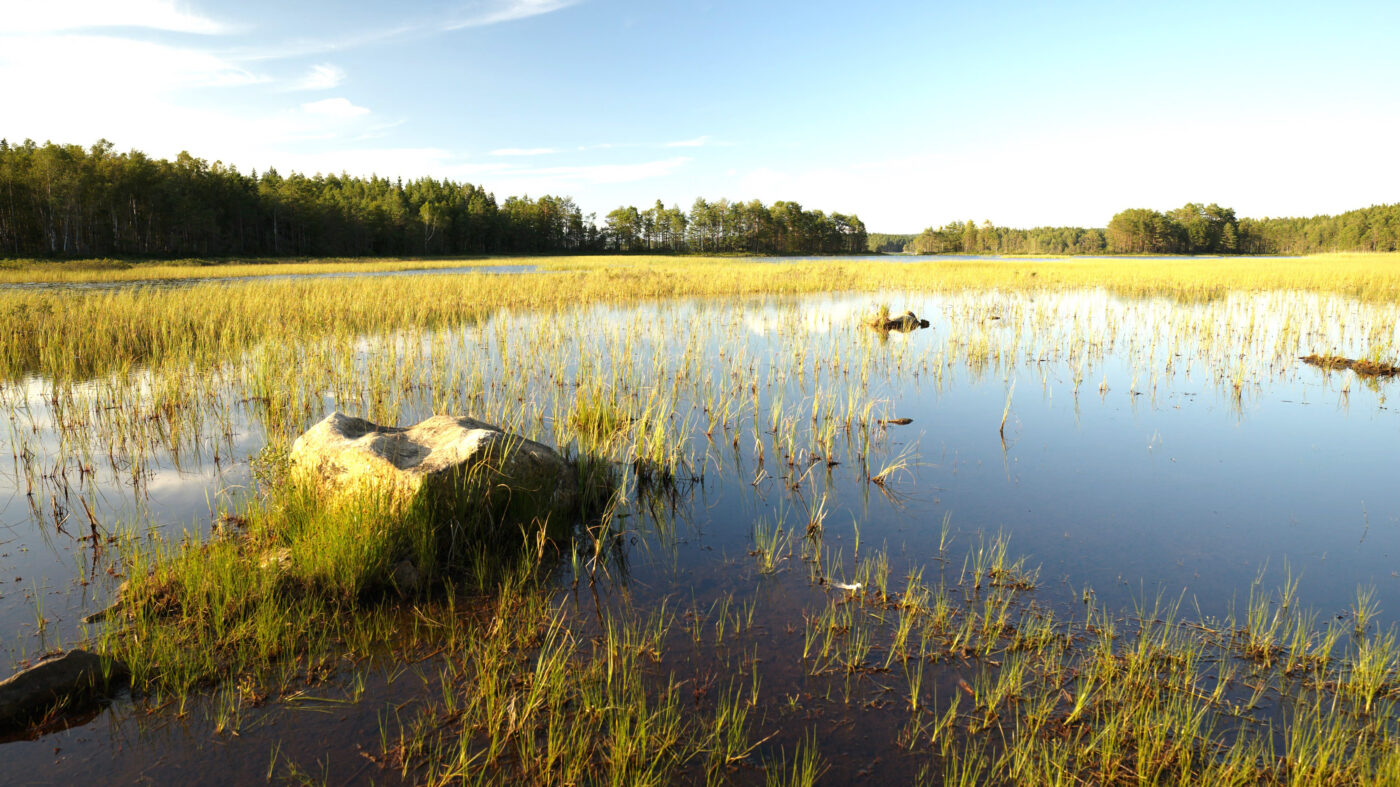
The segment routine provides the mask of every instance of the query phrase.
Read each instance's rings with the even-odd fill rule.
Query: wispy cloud
[[[710,138],[707,134],[693,139],[668,142],[664,146],[668,148],[695,148],[702,147],[710,142]]]
[[[480,0],[469,4],[441,26],[446,30],[455,30],[464,28],[484,26],[517,20],[550,13],[576,4],[580,0]]]
[[[78,29],[117,27],[144,28],[176,32],[212,35],[234,32],[235,27],[186,10],[171,0],[44,0],[38,3],[31,0],[16,0],[3,3],[3,19],[0,23],[0,31],[7,33],[53,32]]]
[[[535,156],[553,154],[560,152],[557,148],[542,147],[540,148],[502,148],[491,151],[491,155],[496,156],[516,157],[523,156]]]
[[[369,115],[370,109],[355,105],[347,99],[342,97],[336,97],[313,102],[304,103],[300,106],[304,112],[315,115],[338,119],[347,119]]]
[[[299,91],[308,91],[333,89],[343,83],[346,77],[345,71],[339,67],[331,64],[316,64],[302,77],[291,85],[289,89]]]
[[[311,57],[360,48],[373,44],[379,44],[417,34],[423,34],[427,28],[421,25],[403,24],[395,26],[347,34],[332,38],[294,38],[279,42],[251,45],[237,50],[236,57],[242,61],[269,61]]]
[[[448,12],[446,23],[439,19],[414,18],[397,25],[325,38],[305,37],[247,48],[239,54],[239,59],[247,61],[292,59],[345,51],[390,41],[431,35],[438,32],[485,26],[546,14],[577,4],[583,0],[472,0],[466,4]]]
[[[6,103],[17,112],[14,98],[32,90],[51,92],[55,102],[75,103],[75,94],[93,93],[96,97],[117,96],[136,90],[146,95],[182,88],[236,87],[270,81],[266,76],[253,72],[236,62],[209,51],[116,37],[93,35],[40,33],[24,35],[0,35],[0,76],[7,87]],[[45,63],[44,68],[35,70],[34,63]]]

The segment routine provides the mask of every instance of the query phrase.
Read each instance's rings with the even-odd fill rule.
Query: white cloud
[[[360,48],[373,44],[378,44],[407,36],[425,30],[424,25],[402,24],[397,26],[380,28],[329,38],[300,37],[273,43],[263,43],[242,47],[238,51],[239,60],[246,61],[284,60],[316,56]]]
[[[0,137],[86,145],[105,137],[121,149],[136,148],[152,156],[170,158],[182,151],[248,168],[274,166],[285,169],[302,166],[295,153],[309,140],[318,140],[317,150],[332,151],[339,144],[354,144],[353,136],[388,127],[383,124],[366,127],[368,111],[342,98],[300,106],[277,91],[248,91],[271,80],[212,52],[105,36],[69,34],[0,35],[0,84],[5,84],[4,110],[0,112]],[[420,164],[424,156],[386,155],[374,161],[375,167],[397,159]],[[352,166],[363,154],[353,150],[327,170]]]
[[[707,135],[688,140],[675,141],[666,143],[665,147],[671,148],[692,147],[701,147],[706,145],[711,138]]]
[[[576,4],[580,0],[477,0],[464,8],[457,17],[450,20],[441,27],[446,30],[452,30],[490,25],[532,17],[553,12]]]
[[[558,153],[559,149],[543,147],[545,148],[503,148],[491,151],[491,155],[496,156],[516,157],[517,156],[533,156],[553,154]]]
[[[346,72],[337,66],[330,64],[318,64],[312,66],[306,74],[292,85],[290,89],[304,91],[333,89],[341,84],[346,78]]]
[[[368,115],[371,111],[367,108],[355,105],[347,99],[342,97],[336,97],[301,104],[301,108],[304,112],[315,115],[343,120]]]
[[[211,35],[231,32],[233,27],[187,10],[180,4],[167,0],[6,0],[0,7],[0,33],[35,32],[52,32],[77,29],[111,27],[136,27],[178,32]]]
[[[64,106],[73,106],[83,114],[95,114],[93,107],[80,106],[85,102],[116,106],[178,89],[234,87],[266,82],[267,78],[223,57],[199,50],[107,36],[68,34],[41,34],[33,35],[0,35],[0,83],[6,84],[6,109],[18,120],[27,112],[54,110],[62,112]]]

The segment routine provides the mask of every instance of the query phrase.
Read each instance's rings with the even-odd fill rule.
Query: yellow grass
[[[360,333],[410,327],[435,327],[479,318],[497,309],[553,310],[569,304],[696,296],[794,295],[820,292],[897,290],[936,292],[987,290],[1046,292],[1099,288],[1130,297],[1161,296],[1187,301],[1212,300],[1232,291],[1305,291],[1334,293],[1372,302],[1400,302],[1400,254],[1324,255],[1300,259],[1218,258],[1182,261],[1154,259],[967,260],[954,258],[921,263],[814,260],[779,263],[703,257],[588,257],[512,258],[509,262],[538,265],[546,273],[508,276],[453,275],[287,280],[241,284],[214,283],[172,288],[139,288],[91,292],[0,290],[0,377],[36,372],[58,378],[81,377],[112,368],[173,360],[216,363],[230,352],[261,340],[291,341],[332,332]],[[193,276],[252,270],[277,273],[376,270],[455,265],[461,261],[333,262],[76,270],[69,273],[95,280],[174,270]],[[28,273],[31,280],[47,280],[61,272],[46,268]]]
[[[181,280],[218,277],[250,277],[342,273],[384,272],[449,268],[514,263],[509,259],[457,258],[443,259],[406,259],[390,258],[368,259],[346,258],[341,259],[278,260],[270,259],[222,261],[193,259],[165,261],[131,262],[107,259],[52,261],[25,259],[0,261],[0,283],[45,282],[59,283],[130,282],[153,280]]]
[[[427,259],[342,259],[227,261],[189,260],[132,263],[109,260],[46,261],[14,260],[0,262],[0,283],[41,282],[70,283],[269,276],[276,275],[410,271],[486,265],[533,265],[543,269],[597,272],[603,270],[706,279],[708,284],[693,282],[700,290],[730,292],[745,279],[744,292],[794,274],[806,280],[804,288],[892,286],[935,289],[988,288],[1027,289],[1098,286],[1129,294],[1184,294],[1231,290],[1291,289],[1333,292],[1369,299],[1390,299],[1400,293],[1400,253],[1336,253],[1297,258],[1261,257],[1200,257],[1187,260],[1146,257],[1094,258],[1062,257],[1011,257],[995,260],[948,257],[927,262],[807,260],[776,264],[731,257],[670,256],[578,256]],[[809,275],[816,270],[830,274],[825,281],[814,282]]]

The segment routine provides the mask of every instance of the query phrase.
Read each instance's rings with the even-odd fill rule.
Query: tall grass
[[[687,296],[719,296],[897,289],[926,292],[985,290],[1053,292],[1098,288],[1133,297],[1161,296],[1190,302],[1215,300],[1228,292],[1302,291],[1332,293],[1379,303],[1400,301],[1400,255],[1324,255],[1297,260],[1244,258],[1183,261],[1127,260],[1075,260],[943,261],[923,263],[837,262],[760,263],[699,258],[562,258],[535,261],[551,272],[518,276],[427,276],[406,278],[279,281],[252,285],[206,285],[172,289],[144,287],[106,292],[0,291],[0,326],[4,326],[0,376],[15,378],[31,372],[58,379],[80,378],[115,368],[179,361],[211,364],[262,341],[297,341],[334,332],[357,334],[405,328],[425,329],[479,319],[498,309],[526,307],[548,312],[567,304]]]
[[[0,348],[17,481],[33,485],[37,522],[60,523],[58,498],[102,468],[139,486],[150,465],[210,455],[237,462],[230,436],[247,428],[266,438],[254,499],[228,517],[229,533],[168,539],[132,530],[117,545],[129,583],[96,641],[131,664],[138,693],[181,700],[211,686],[237,703],[344,667],[347,656],[426,640],[441,649],[439,692],[385,724],[383,752],[408,780],[659,783],[752,777],[809,784],[824,772],[859,778],[817,740],[784,735],[814,719],[899,714],[906,753],[950,783],[1382,783],[1397,771],[1395,634],[1378,630],[1374,594],[1359,593],[1350,626],[1322,626],[1296,604],[1296,585],[1251,595],[1242,621],[1182,621],[1175,606],[1146,602],[1127,619],[1107,608],[1070,616],[1039,603],[1039,573],[1000,537],[981,537],[958,562],[948,518],[942,524],[937,579],[855,539],[850,555],[828,548],[836,534],[831,474],[843,472],[894,502],[921,459],[911,442],[899,447],[883,392],[916,376],[938,388],[955,365],[973,379],[1014,374],[1027,359],[1076,371],[1075,388],[1113,353],[1125,355],[1138,393],[1180,374],[1202,374],[1247,406],[1252,388],[1292,370],[1300,346],[1319,337],[1384,346],[1394,327],[1395,258],[1303,260],[937,262],[924,265],[571,258],[539,262],[555,271],[541,276],[255,283],[95,293],[0,292],[7,341]],[[537,524],[488,506],[403,508],[371,495],[337,499],[283,477],[286,444],[331,402],[387,423],[440,411],[466,412],[564,447],[580,461],[595,518]],[[804,614],[775,623],[763,594],[717,608],[676,637],[664,598],[629,607],[628,545],[675,549],[688,483],[735,470],[757,495],[794,496],[808,516],[796,527],[754,516],[753,556],[731,570],[800,604]],[[808,313],[818,299],[793,304],[769,296],[841,289],[890,296],[948,292],[932,336],[880,345],[849,316]],[[763,300],[728,302],[721,317],[682,299],[611,314],[606,304],[714,295],[757,295]],[[1280,293],[1240,298],[1233,289],[1336,291],[1368,302]],[[417,592],[394,576],[405,559],[421,577]],[[721,689],[705,683],[696,663],[734,678]],[[568,610],[567,591],[594,598],[588,614]],[[1118,302],[1084,286],[1151,298]],[[61,436],[54,448],[35,438],[43,425]],[[480,504],[489,490],[473,488],[462,498]],[[462,614],[468,597],[488,611]]]

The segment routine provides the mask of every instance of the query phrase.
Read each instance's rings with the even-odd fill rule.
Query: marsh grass
[[[388,643],[396,612],[391,598],[433,596],[444,581],[486,588],[524,559],[542,560],[544,539],[569,532],[523,496],[501,485],[496,472],[484,462],[463,472],[452,484],[452,493],[421,494],[408,500],[374,484],[347,491],[328,490],[309,477],[283,470],[265,498],[241,513],[239,531],[201,542],[187,535],[178,541],[128,534],[118,546],[127,580],[100,636],[101,650],[128,665],[137,691],[183,699],[190,691],[234,676],[283,685],[296,674],[313,673],[338,652],[362,652]],[[616,483],[616,477],[593,474],[588,483]]]
[[[1228,293],[1282,291],[1323,292],[1379,303],[1400,301],[1400,255],[1321,255],[1298,260],[1244,259],[1160,262],[1151,260],[943,261],[924,263],[836,262],[755,263],[729,259],[624,257],[523,259],[551,271],[548,275],[417,277],[393,280],[375,279],[311,280],[193,286],[174,290],[144,287],[104,292],[0,291],[0,324],[5,326],[0,376],[13,379],[32,372],[56,379],[81,379],[122,366],[191,361],[209,365],[261,341],[302,340],[337,330],[357,334],[410,328],[425,329],[477,319],[498,309],[528,307],[547,313],[567,304],[598,302],[636,302],[648,298],[798,294],[835,291],[867,292],[895,288],[916,292],[1004,291],[1057,292],[1099,288],[1128,297],[1162,296],[1184,302],[1211,302]],[[392,262],[353,263],[347,270],[430,264]],[[24,280],[45,280],[47,267],[11,275]],[[193,273],[230,269],[179,265],[171,270]],[[85,281],[111,274],[98,271],[71,274]],[[302,272],[321,272],[325,264],[337,269],[342,263],[317,264]],[[1025,276],[1027,267],[1044,268],[1044,276]],[[43,329],[54,324],[66,326],[60,333]]]
[[[153,465],[195,463],[211,454],[233,462],[232,434],[249,428],[267,439],[246,504],[229,512],[227,533],[165,537],[123,530],[117,543],[128,602],[95,635],[101,648],[132,663],[137,694],[181,707],[199,691],[218,694],[222,729],[236,730],[240,709],[274,700],[294,685],[341,676],[362,654],[425,645],[442,652],[437,692],[384,721],[382,752],[406,780],[428,782],[660,783],[754,777],[809,783],[830,767],[814,745],[780,734],[808,723],[758,699],[775,685],[832,718],[907,714],[900,749],[952,783],[1381,783],[1396,770],[1396,638],[1376,630],[1373,598],[1359,594],[1351,626],[1316,627],[1290,579],[1276,596],[1252,591],[1241,622],[1182,621],[1176,604],[1143,601],[1128,619],[1086,598],[1085,613],[1069,615],[1036,602],[1040,574],[1001,537],[980,537],[959,562],[949,516],[941,521],[936,578],[861,540],[856,520],[845,552],[828,549],[843,502],[828,498],[837,472],[899,506],[895,488],[922,464],[913,442],[895,442],[883,391],[916,375],[938,391],[960,366],[970,380],[1007,379],[1029,361],[1070,370],[1076,392],[1112,352],[1129,358],[1134,389],[1201,374],[1245,407],[1256,383],[1293,372],[1300,341],[1346,322],[1343,340],[1379,346],[1393,324],[1394,258],[1291,261],[1082,261],[847,265],[576,258],[545,262],[549,276],[255,283],[109,293],[0,293],[10,341],[0,346],[17,481],[48,530],[84,521],[71,501],[98,467],[139,487]],[[330,400],[388,424],[422,412],[465,411],[566,448],[579,463],[589,517],[501,528],[501,511],[398,507],[371,495],[336,502],[284,478],[286,445]],[[665,599],[632,607],[627,567],[636,544],[664,555],[683,537],[676,512],[690,485],[749,466],[759,493],[798,496],[805,514],[793,527],[754,518],[755,571],[772,574],[794,558],[810,565],[758,584],[792,590],[803,604],[785,651],[757,596],[715,604],[674,635]],[[805,308],[769,296],[835,290],[886,293],[891,286],[905,292],[960,293],[924,344],[876,343],[840,316],[808,322]],[[651,303],[610,323],[602,303],[753,294],[728,318]],[[571,592],[600,599],[589,616],[565,610],[555,570],[572,572]],[[1232,293],[1278,288],[1341,292],[1371,305],[1276,293],[1242,300]],[[690,658],[737,676],[723,690],[683,671]],[[423,577],[424,589],[406,593],[391,578],[406,558]],[[767,350],[744,320],[773,312]],[[1115,301],[1085,287],[1168,300]],[[63,435],[56,449],[39,442],[40,423]],[[1261,311],[1285,315],[1266,331]]]
[[[193,280],[212,277],[227,278],[250,278],[268,276],[368,273],[426,270],[500,264],[494,261],[477,258],[422,259],[365,258],[289,259],[270,258],[262,259],[235,258],[230,259],[132,260],[98,258],[62,261],[23,259],[0,260],[0,283],[53,283],[58,284]]]
[[[829,600],[825,611],[808,619],[808,641],[821,640],[818,658],[805,662],[814,679],[831,679],[834,667],[851,672],[853,652],[864,667],[866,655],[884,650],[883,668],[868,674],[872,682],[904,682],[909,748],[929,758],[923,771],[960,784],[1130,784],[1153,783],[1318,784],[1385,783],[1395,772],[1400,731],[1394,720],[1399,652],[1394,631],[1368,636],[1344,652],[1335,635],[1310,628],[1315,616],[1260,591],[1251,593],[1247,623],[1236,633],[1180,618],[1180,601],[1143,600],[1129,619],[1117,620],[1107,609],[1092,609],[1087,616],[1066,619],[1035,603],[1032,585],[1015,584],[985,592],[975,584],[997,565],[1024,565],[1024,558],[1008,561],[1001,538],[973,547],[959,586],[929,588],[911,574],[901,598],[882,601],[876,593]],[[957,676],[951,704],[929,689],[930,671]],[[1297,596],[1297,581],[1290,578],[1276,596],[1287,601]],[[938,609],[932,599],[961,599],[951,608]],[[1307,662],[1301,674],[1286,665]]]

